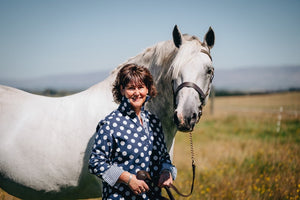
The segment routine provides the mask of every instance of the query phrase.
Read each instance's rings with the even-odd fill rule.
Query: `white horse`
[[[94,140],[94,134],[97,123],[118,106],[113,102],[112,91],[112,85],[119,68],[128,63],[136,63],[149,68],[155,80],[159,95],[147,104],[148,109],[160,118],[163,125],[167,146],[171,151],[177,129],[184,131],[190,131],[200,118],[203,106],[208,98],[214,69],[212,65],[212,61],[209,51],[213,47],[215,38],[213,30],[209,28],[202,43],[196,36],[182,35],[175,25],[173,32],[173,41],[160,42],[122,64],[105,80],[82,92],[69,96],[54,98],[35,95],[16,89],[0,85],[0,187],[9,193],[23,199],[68,199],[93,198],[101,196],[101,181],[95,176],[89,174],[87,166],[92,144]]]

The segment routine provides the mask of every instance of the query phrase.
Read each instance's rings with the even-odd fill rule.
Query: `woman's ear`
[[[125,93],[124,89],[122,85],[120,85],[120,91],[123,97],[125,94]]]

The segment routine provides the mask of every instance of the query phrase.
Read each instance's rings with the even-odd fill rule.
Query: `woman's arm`
[[[113,140],[112,136],[110,132],[110,127],[109,122],[103,120],[98,124],[97,129],[96,128],[97,133],[91,154],[89,162],[89,169],[90,173],[94,174],[112,186],[116,183],[119,177],[124,171],[124,170],[119,167],[115,165],[112,165],[111,160],[111,156],[113,145]]]

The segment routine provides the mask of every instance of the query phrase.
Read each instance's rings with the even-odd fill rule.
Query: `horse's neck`
[[[177,50],[172,41],[165,41],[157,44],[144,50],[143,52],[129,59],[125,62],[120,65],[114,70],[112,74],[116,74],[119,70],[120,68],[129,63],[134,63],[145,67],[149,69],[151,73],[155,80],[156,84],[158,84],[160,79],[164,76],[165,76],[176,54]]]
[[[147,104],[147,108],[153,113],[159,117],[162,122],[165,134],[166,142],[169,150],[171,146],[176,132],[176,127],[173,122],[173,103],[171,83],[170,74],[168,74],[169,69],[172,62],[176,54],[177,50],[174,45],[172,41],[164,41],[166,42],[161,42],[152,47],[148,48],[144,51],[136,56],[129,59],[125,62],[118,66],[111,74],[107,79],[89,89],[90,90],[96,90],[98,95],[96,98],[102,98],[101,93],[105,92],[105,94],[111,93],[112,84],[120,68],[129,63],[134,63],[145,67],[149,69],[154,79],[158,92],[158,96],[153,99]],[[106,91],[102,91],[104,87]]]
[[[169,72],[170,67],[173,60],[176,55],[177,51],[172,41],[168,41],[159,43],[155,46],[147,49],[142,53],[131,59],[127,63],[132,62],[147,67],[150,71],[154,78],[158,93],[158,95],[147,104],[147,108],[153,113],[159,117],[162,122],[164,130],[166,142],[169,150],[170,149],[177,129],[173,121],[173,98],[171,80],[171,75]]]
[[[166,42],[161,42],[152,47],[148,48],[141,53],[136,56],[129,59],[127,61],[120,65],[112,72],[111,77],[115,77],[119,69],[125,65],[129,63],[134,63],[145,67],[149,69],[154,79],[157,89],[159,92],[158,96],[154,99],[164,99],[164,103],[165,102],[170,104],[164,104],[172,108],[173,100],[170,94],[172,94],[171,77],[169,70],[175,56],[176,56],[177,50],[172,41],[164,41]]]
[[[151,111],[156,114],[159,115],[160,110],[163,106],[163,108],[168,108],[168,110],[172,110],[173,101],[172,96],[172,92],[171,79],[171,75],[169,72],[170,67],[173,60],[176,55],[177,50],[174,45],[172,41],[164,41],[166,42],[161,42],[152,47],[148,48],[140,54],[130,59],[118,67],[118,69],[126,64],[131,63],[135,63],[143,66],[149,69],[154,79],[158,92],[158,96],[152,100],[156,103],[156,105],[150,104]],[[155,106],[160,105],[162,106]]]

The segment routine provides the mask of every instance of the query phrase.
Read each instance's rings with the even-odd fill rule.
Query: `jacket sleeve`
[[[89,164],[89,169],[90,173],[94,174],[112,186],[115,185],[119,177],[123,172],[123,169],[117,166],[112,164],[111,159],[113,143],[113,139],[109,122],[102,120],[98,125],[96,130],[97,134],[96,135],[95,140],[90,157]]]

